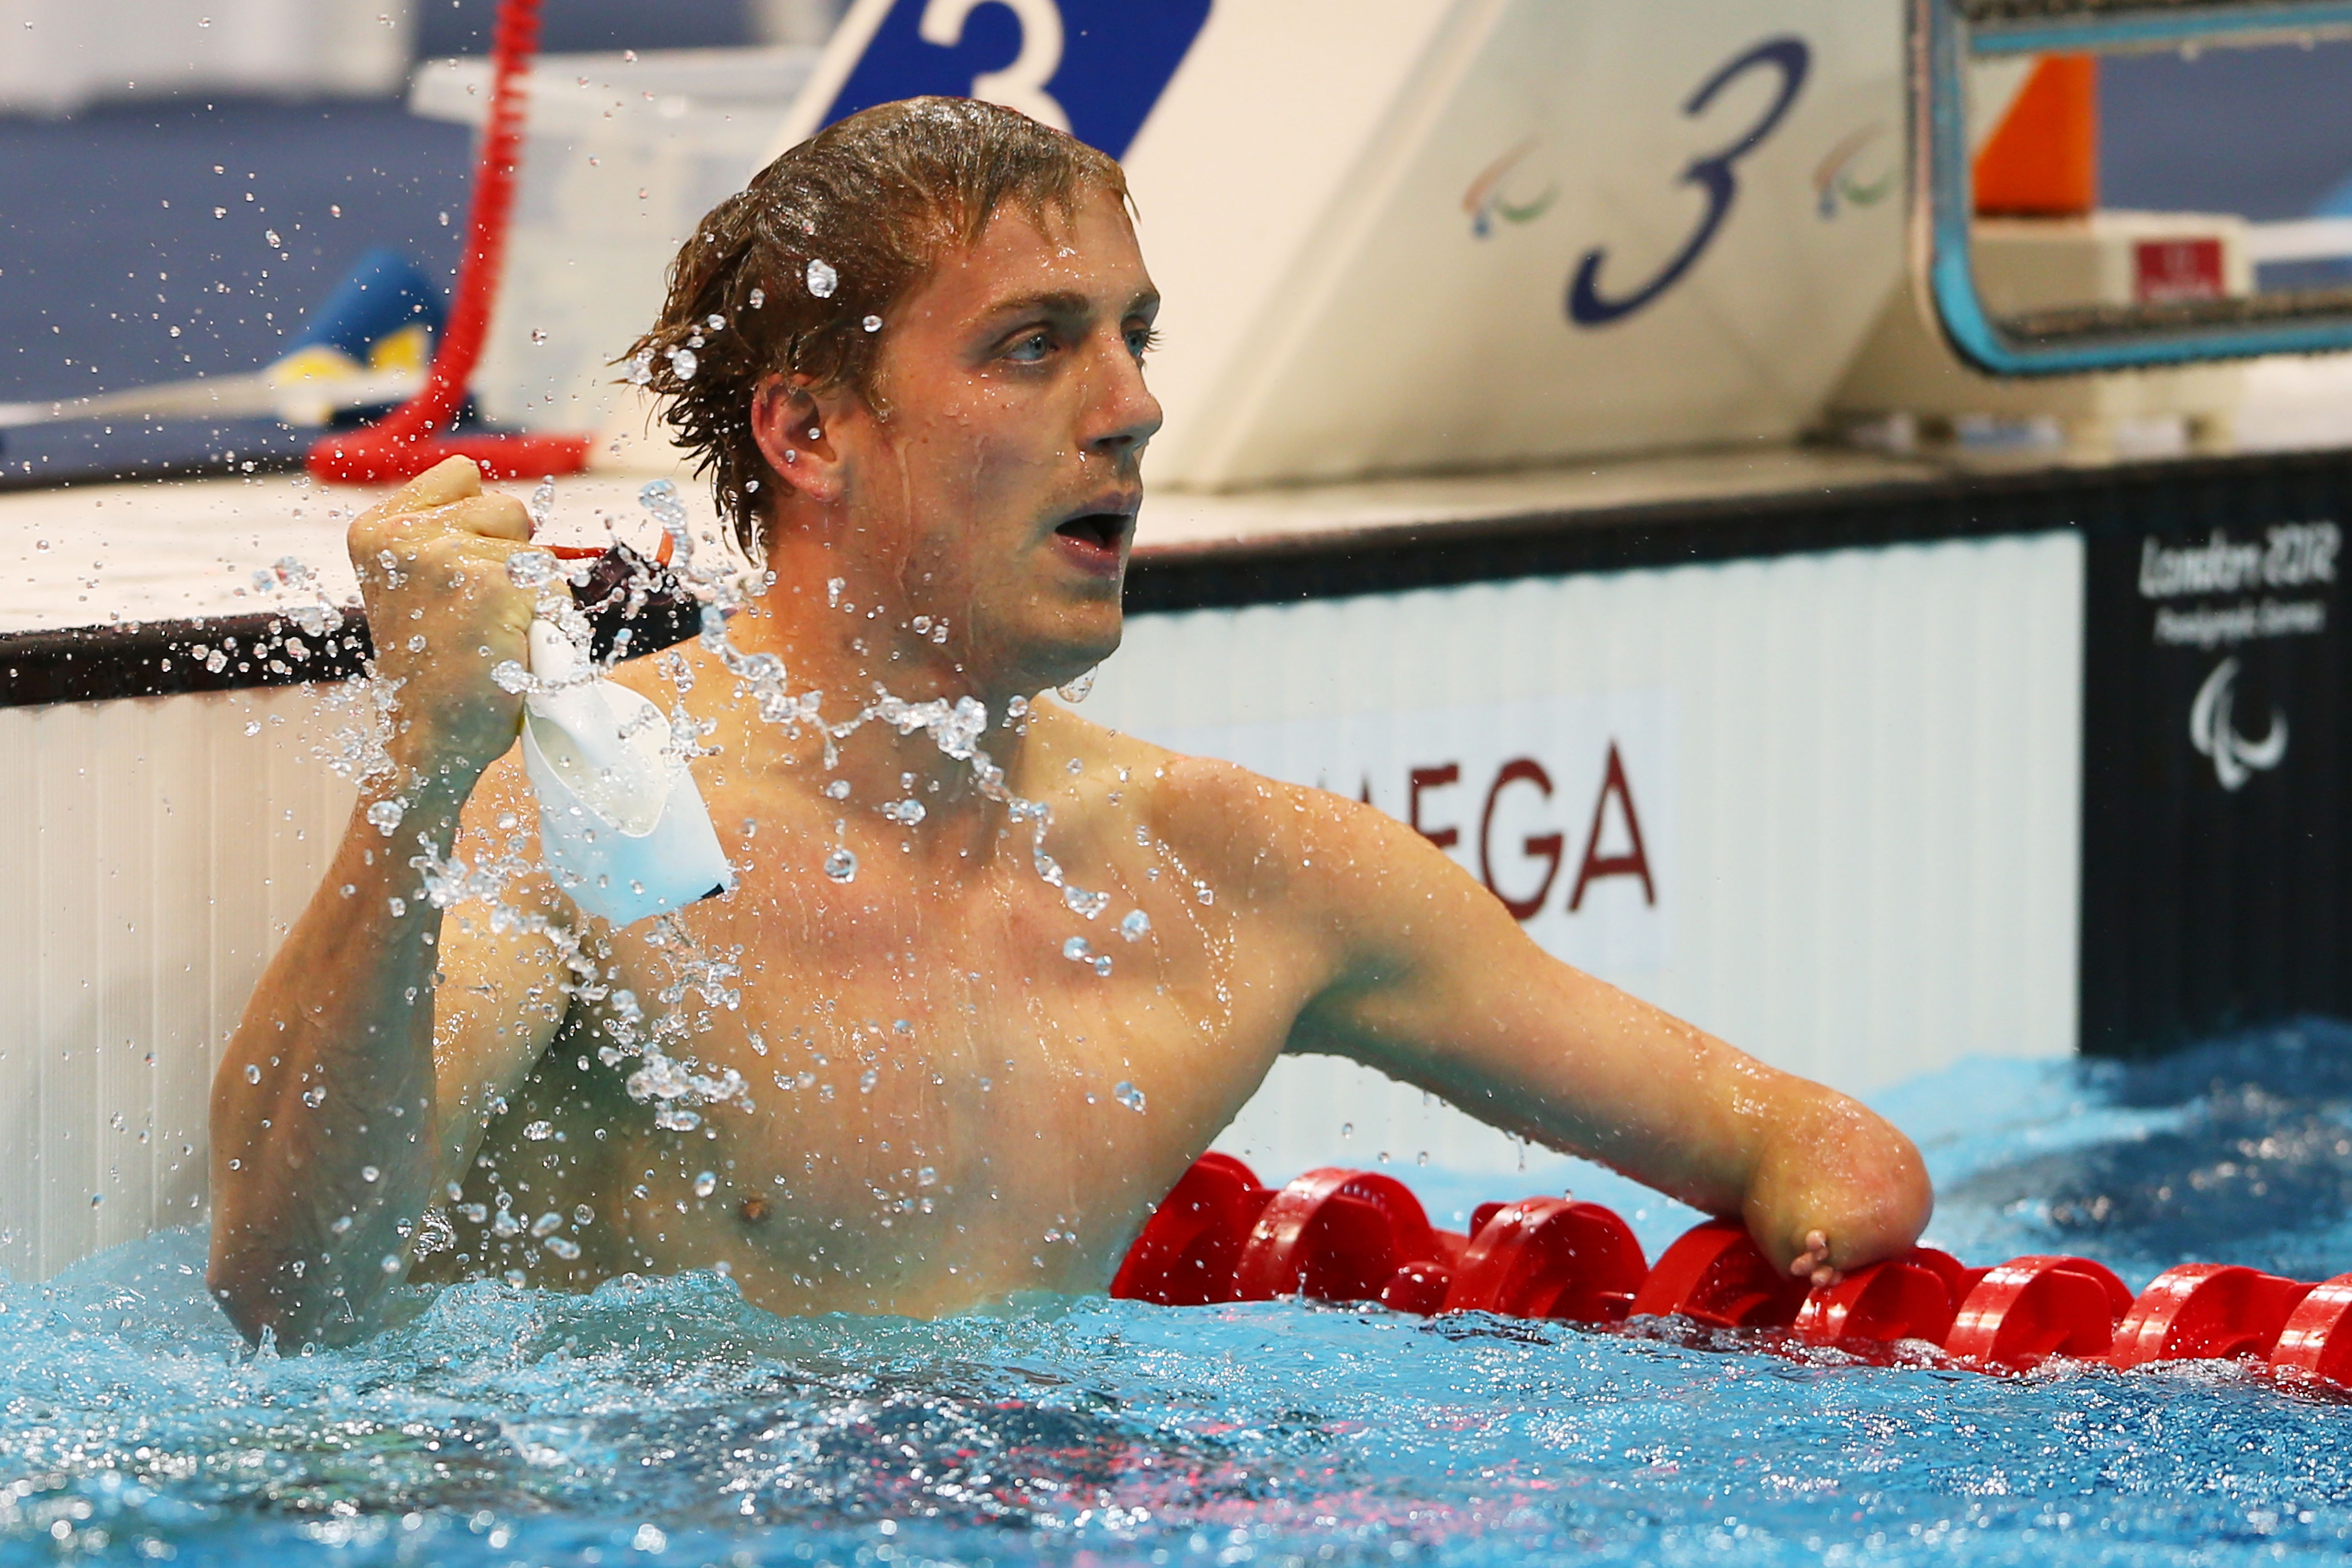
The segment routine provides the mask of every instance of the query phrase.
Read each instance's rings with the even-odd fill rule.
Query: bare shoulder
[[[1202,877],[1249,903],[1319,915],[1336,905],[1361,907],[1369,890],[1404,876],[1450,869],[1450,862],[1410,829],[1370,806],[1320,789],[1282,782],[1222,760],[1177,752],[1081,720],[1066,710],[1039,705],[1039,723],[1049,752],[1085,756],[1091,773],[1127,782],[1146,823]]]

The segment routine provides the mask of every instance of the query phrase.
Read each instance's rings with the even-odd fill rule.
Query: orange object
[[[2054,55],[2042,58],[1976,159],[1974,168],[1974,210],[1980,215],[2045,216],[2085,216],[2097,205],[2097,60],[2091,55]]]

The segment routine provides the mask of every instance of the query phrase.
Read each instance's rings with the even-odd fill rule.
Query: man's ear
[[[846,486],[845,465],[829,426],[824,401],[812,395],[804,380],[789,380],[780,373],[767,377],[755,391],[749,416],[754,440],[781,486],[824,505],[839,500]]]

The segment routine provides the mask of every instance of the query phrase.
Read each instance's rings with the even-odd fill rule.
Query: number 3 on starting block
[[[925,94],[974,97],[1003,104],[1064,130],[1116,158],[1123,155],[1204,25],[1213,0],[859,0],[843,22],[811,95],[822,98],[827,75],[839,81],[824,110],[807,124],[810,132],[878,103]]]

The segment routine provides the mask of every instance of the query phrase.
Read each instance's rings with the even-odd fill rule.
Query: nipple
[[[764,1220],[771,1211],[771,1204],[766,1195],[759,1193],[753,1193],[743,1198],[739,1207],[739,1215],[747,1224],[758,1224]]]

